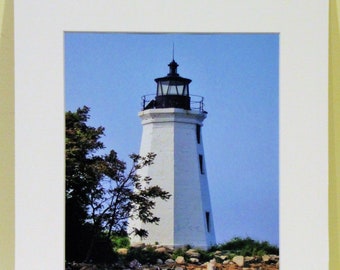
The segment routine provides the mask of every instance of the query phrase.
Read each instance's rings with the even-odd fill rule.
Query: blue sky
[[[104,126],[106,136],[102,139],[108,150],[113,148],[122,160],[127,161],[129,153],[138,153],[140,144],[142,129],[137,113],[141,110],[141,95],[156,93],[155,78],[165,76],[168,72],[168,65],[172,58],[173,43],[175,47],[174,58],[179,65],[178,72],[181,76],[191,79],[190,94],[204,96],[205,108],[208,113],[202,132],[217,242],[227,241],[236,236],[247,237],[279,245],[279,169],[278,165],[279,137],[278,109],[279,87],[279,35],[275,34],[167,34],[103,33],[66,33],[65,41],[65,110],[75,111],[79,107],[85,105],[91,108],[89,124],[93,126]]]

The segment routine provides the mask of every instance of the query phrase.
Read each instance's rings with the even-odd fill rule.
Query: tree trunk
[[[85,262],[89,262],[89,261],[91,257],[94,245],[96,239],[95,235],[94,235],[91,240],[90,246],[89,247],[85,258]]]
[[[89,262],[90,259],[92,255],[93,250],[98,234],[98,229],[97,229],[95,224],[94,223],[93,231],[93,235],[88,249],[86,254],[85,261],[85,262]]]

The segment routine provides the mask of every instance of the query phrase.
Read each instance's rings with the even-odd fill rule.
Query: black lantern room
[[[173,60],[169,65],[169,72],[166,77],[156,78],[155,80],[157,84],[157,89],[155,101],[155,108],[180,108],[190,110],[190,106],[189,85],[191,80],[186,78],[180,77],[177,71],[178,64]]]

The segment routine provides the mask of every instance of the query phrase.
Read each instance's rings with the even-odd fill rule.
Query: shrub
[[[260,242],[261,241],[256,241],[248,237],[246,238],[236,237],[227,242],[222,244],[216,245],[210,248],[210,251],[222,250],[234,253],[238,255],[249,256],[261,256],[265,254],[272,254],[279,255],[279,248],[275,246],[268,244],[270,243],[266,241]]]
[[[113,235],[115,236],[111,236],[111,241],[114,248],[114,249],[123,248],[129,248],[130,246],[130,242],[129,237],[125,236]]]
[[[175,249],[172,255],[172,259],[176,260],[175,259],[179,256],[183,256],[186,259],[188,259],[188,256],[186,254],[186,249],[184,248],[179,248]]]
[[[200,261],[203,262],[207,262],[214,258],[214,253],[212,252],[200,249],[196,250],[199,252],[200,256]],[[217,261],[220,262],[218,259],[217,257]]]

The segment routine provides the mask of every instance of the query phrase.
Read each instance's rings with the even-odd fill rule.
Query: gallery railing
[[[190,108],[191,110],[195,110],[203,113],[204,112],[204,97],[196,95],[190,95]],[[155,95],[153,94],[146,94],[148,95],[144,95],[141,97],[142,101],[142,110],[153,108],[155,108],[153,101],[154,101],[155,97]]]

